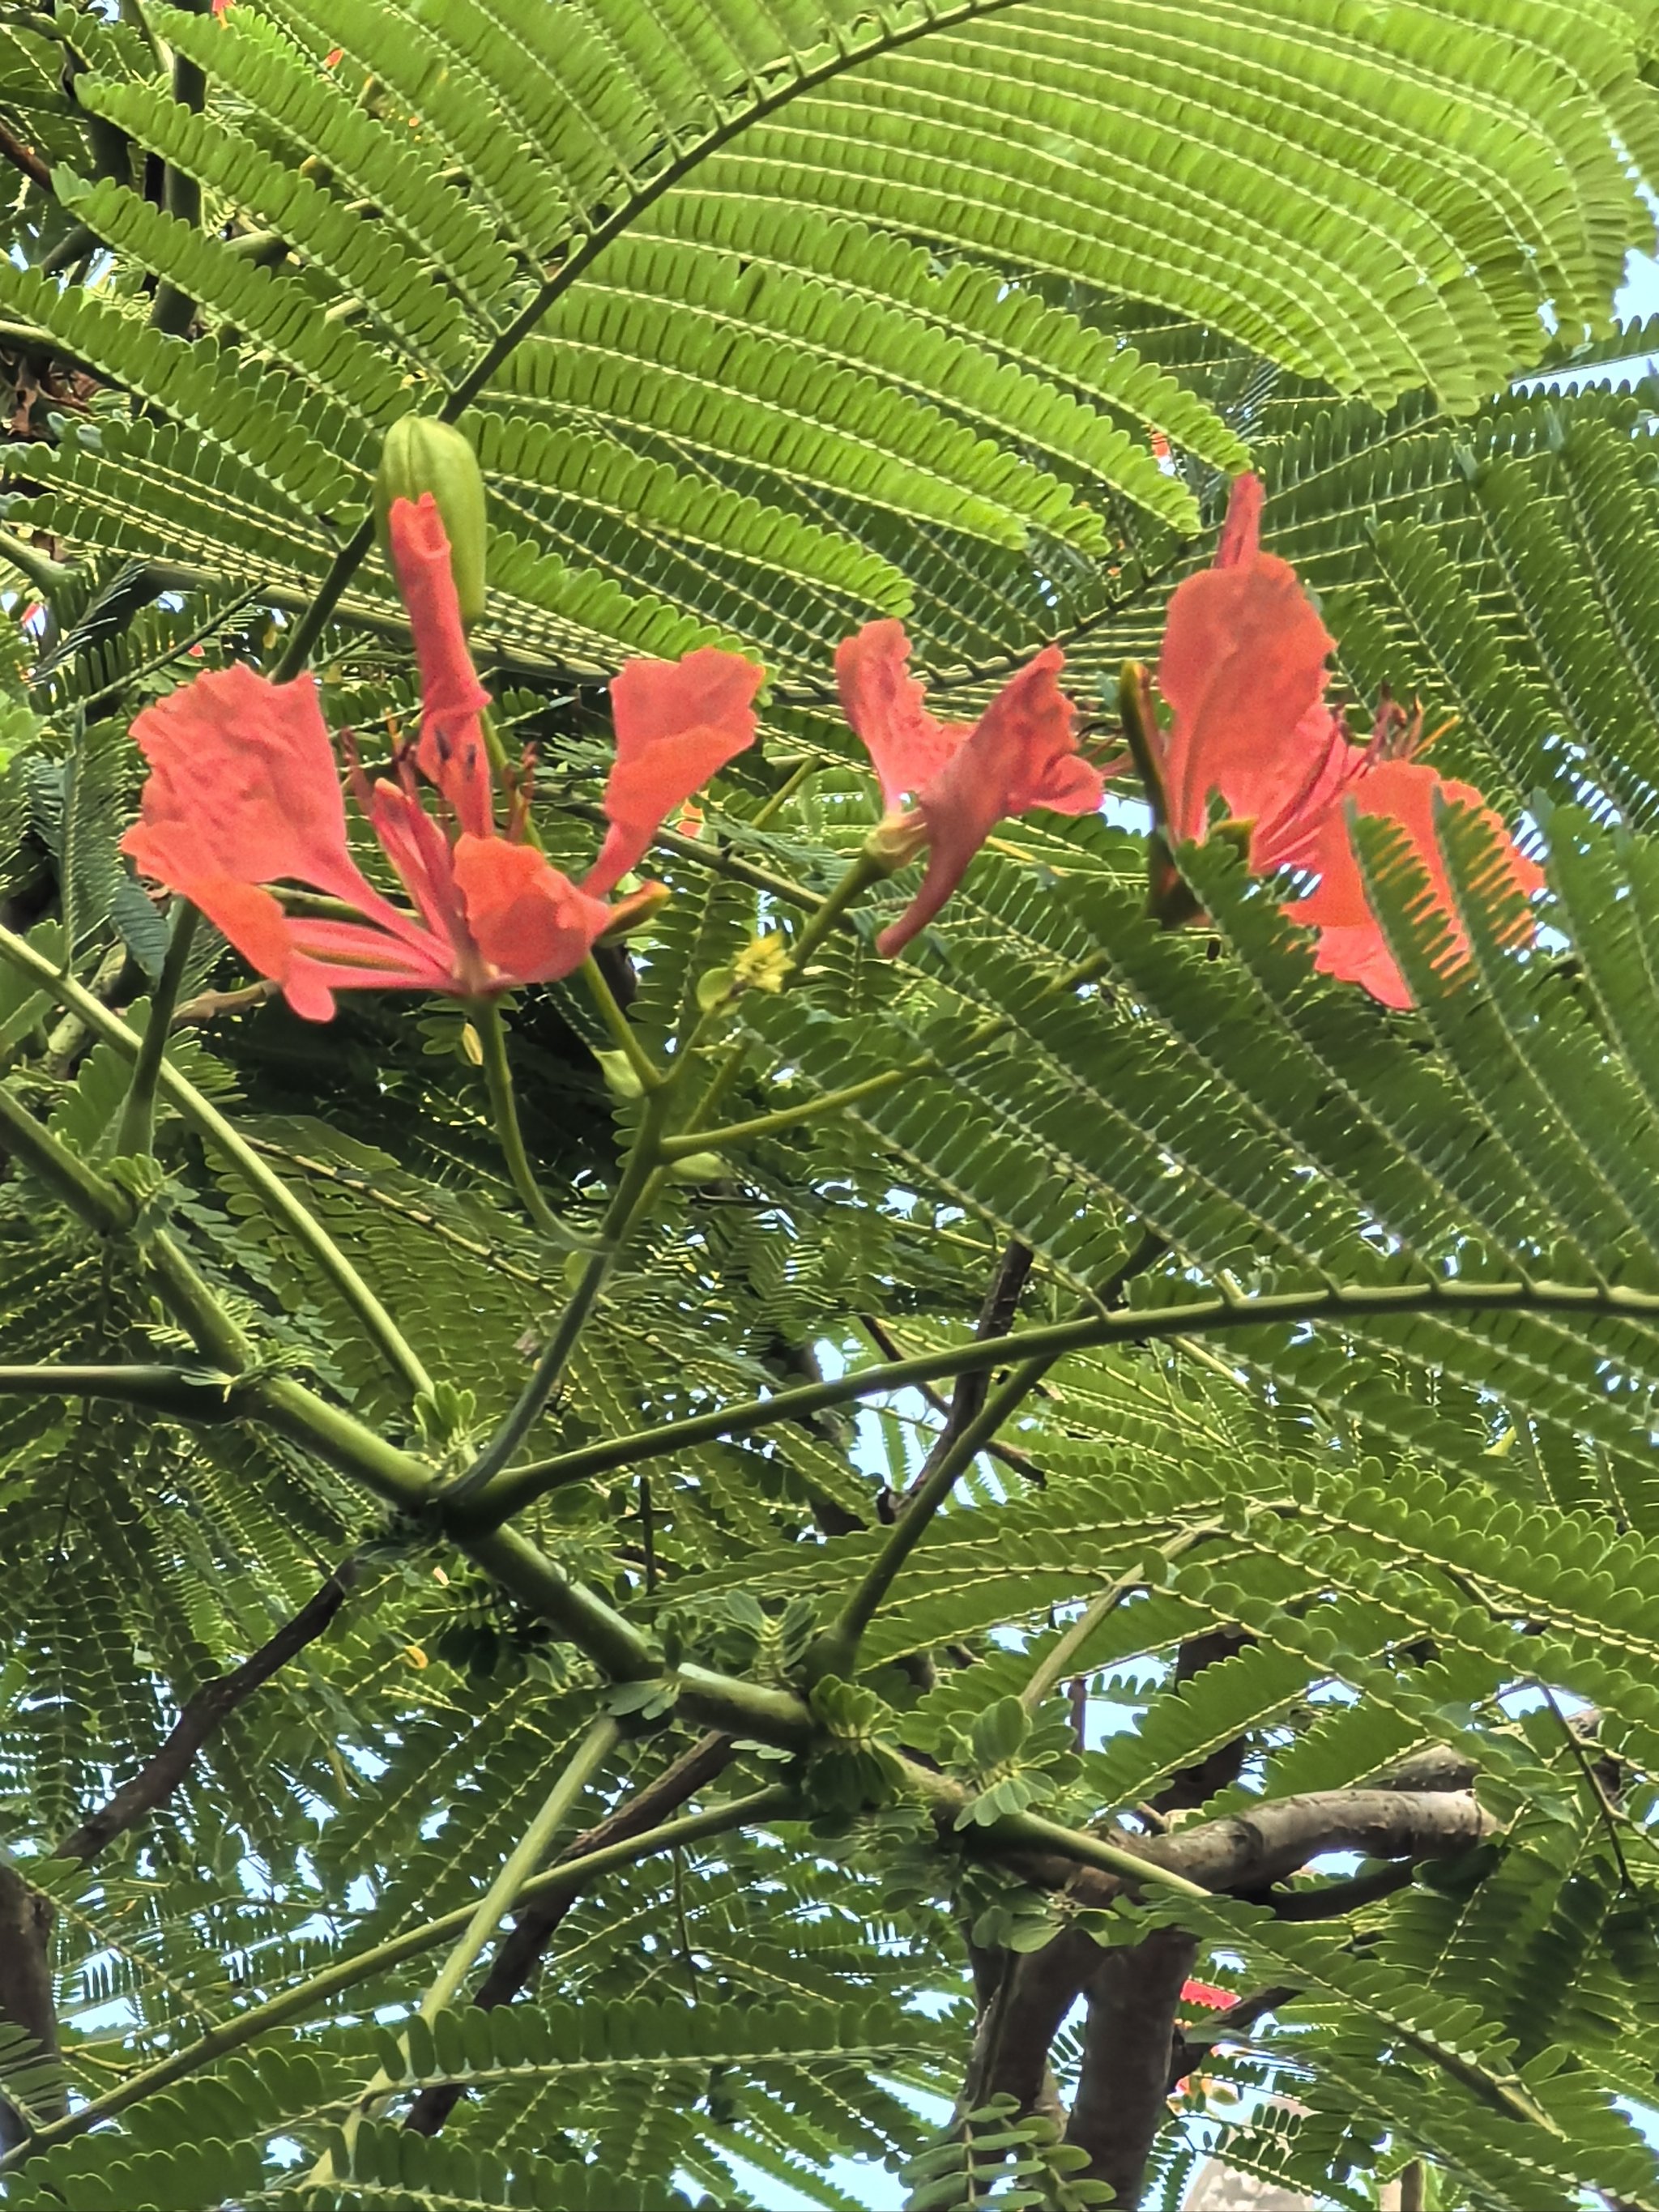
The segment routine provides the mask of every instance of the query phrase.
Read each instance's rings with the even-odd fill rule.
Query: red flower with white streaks
[[[1073,730],[1074,706],[1058,684],[1065,658],[1057,645],[1047,647],[1011,679],[974,724],[941,724],[927,711],[923,684],[907,674],[910,643],[900,622],[890,619],[870,623],[837,647],[836,674],[843,713],[870,754],[889,811],[883,826],[890,849],[902,858],[925,848],[928,855],[921,888],[899,920],[881,933],[876,949],[884,955],[896,954],[938,915],[998,821],[1038,807],[1074,816],[1095,811],[1103,798],[1103,775],[1079,751]]]
[[[418,988],[472,1000],[571,973],[604,932],[627,920],[633,902],[607,902],[618,879],[641,858],[660,823],[755,736],[752,702],[765,672],[742,657],[707,647],[672,663],[633,661],[612,684],[618,754],[603,799],[610,829],[594,867],[575,884],[524,840],[525,800],[514,795],[505,835],[495,825],[495,792],[481,718],[489,702],[467,652],[441,520],[431,495],[394,502],[390,519],[392,558],[414,635],[423,696],[419,741],[397,751],[392,776],[370,781],[351,761],[351,793],[413,904],[413,912],[378,893],[350,855],[341,779],[311,676],[276,684],[241,665],[202,675],[142,713],[133,733],[150,767],[139,817],[122,845],[141,871],[195,903],[258,972],[278,983],[297,1013],[327,1020],[340,989]],[[287,911],[271,885],[289,884],[345,903],[351,918],[316,918]],[[421,779],[439,793],[438,819],[422,804]]]

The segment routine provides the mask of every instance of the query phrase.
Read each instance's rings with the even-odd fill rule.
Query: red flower
[[[1234,2000],[1231,1993],[1217,1986],[1196,1980],[1188,1979],[1183,1983],[1181,1997],[1183,2003],[1201,2005],[1211,2009],[1224,2009],[1231,2005]]]
[[[1358,782],[1346,803],[1328,812],[1310,840],[1304,865],[1318,872],[1321,880],[1313,891],[1285,908],[1292,919],[1320,930],[1316,967],[1337,979],[1358,982],[1382,1003],[1402,1009],[1413,1004],[1411,992],[1368,902],[1348,828],[1348,813],[1390,818],[1406,832],[1418,862],[1427,872],[1434,909],[1449,932],[1452,951],[1448,973],[1467,963],[1471,951],[1434,830],[1436,799],[1479,810],[1485,823],[1500,840],[1504,870],[1512,889],[1527,896],[1543,886],[1543,872],[1508,840],[1502,822],[1477,789],[1463,782],[1443,780],[1426,764],[1396,757],[1381,762]],[[1519,941],[1530,941],[1534,931],[1528,920],[1514,933]]]
[[[596,893],[608,892],[643,856],[665,818],[753,740],[756,723],[751,702],[764,678],[764,670],[738,655],[704,647],[672,664],[640,659],[627,664],[610,687],[617,753],[603,800],[610,828],[586,884]]]
[[[580,964],[600,934],[627,915],[602,896],[646,847],[662,820],[719,764],[751,740],[755,717],[732,702],[753,697],[764,672],[739,657],[704,649],[676,664],[631,663],[613,688],[629,731],[605,796],[607,815],[627,824],[623,863],[605,856],[579,887],[522,841],[523,798],[505,836],[495,829],[494,787],[480,718],[488,702],[466,652],[441,520],[431,496],[394,503],[390,520],[393,562],[410,614],[423,689],[419,743],[397,753],[394,778],[370,781],[352,764],[352,792],[416,911],[398,908],[374,890],[349,854],[342,785],[312,677],[276,685],[243,665],[200,676],[139,715],[133,732],[150,766],[139,818],[123,842],[139,868],[198,905],[258,971],[279,982],[297,1013],[326,1020],[340,988],[410,988],[471,998],[566,975]],[[267,885],[289,882],[347,903],[358,918],[320,921],[288,913]],[[702,717],[716,695],[726,711],[719,757]],[[441,793],[442,824],[421,805],[416,770]]]
[[[877,939],[882,955],[895,955],[939,913],[998,821],[1041,806],[1070,815],[1093,811],[1103,794],[1103,774],[1078,752],[1073,726],[1074,707],[1057,685],[1064,656],[1058,647],[1047,647],[1004,686],[976,724],[941,725],[926,711],[924,686],[905,672],[911,646],[899,621],[872,623],[842,643],[836,653],[837,682],[846,718],[869,752],[889,810],[887,822],[904,857],[926,844],[928,857],[921,888],[905,913]],[[916,801],[913,813],[901,805],[907,794]]]
[[[1171,598],[1158,680],[1174,719],[1162,742],[1162,799],[1171,842],[1200,842],[1207,835],[1210,795],[1218,792],[1232,818],[1249,827],[1249,866],[1260,874],[1290,866],[1320,874],[1317,890],[1285,907],[1293,918],[1322,932],[1316,966],[1339,979],[1358,981],[1385,1004],[1407,1007],[1412,998],[1366,899],[1347,827],[1350,811],[1397,820],[1429,873],[1436,909],[1449,927],[1460,966],[1469,954],[1433,832],[1434,796],[1480,807],[1501,835],[1503,824],[1471,786],[1443,781],[1431,767],[1411,757],[1421,746],[1420,720],[1383,698],[1369,744],[1352,743],[1342,714],[1326,702],[1331,639],[1291,564],[1259,549],[1263,487],[1253,474],[1236,478],[1213,566],[1185,580]],[[1506,866],[1516,889],[1528,894],[1543,883],[1540,871],[1505,837]]]

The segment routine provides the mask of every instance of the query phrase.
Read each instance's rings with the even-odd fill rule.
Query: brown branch
[[[579,1856],[629,1838],[655,1826],[714,1780],[729,1765],[734,1748],[732,1737],[715,1731],[702,1737],[656,1777],[617,1807],[605,1820],[572,1842],[561,1858]],[[561,1923],[577,1901],[580,1892],[553,1893],[521,1911],[472,2001],[487,2009],[512,2001],[532,1978]],[[404,2123],[408,2130],[427,2135],[436,2133],[464,2092],[460,2084],[440,2083],[423,2089],[416,2099]]]
[[[55,1846],[54,1856],[89,1862],[115,1839],[166,1802],[184,1782],[196,1754],[231,1715],[295,1655],[323,1632],[337,1613],[356,1575],[356,1563],[349,1559],[332,1573],[305,1606],[237,1668],[202,1686],[188,1700],[164,1744],[145,1766]],[[11,1867],[0,1862],[0,2018],[26,2031],[46,2055],[55,2056],[58,2048],[51,1967],[52,1905]],[[0,2100],[0,2154],[28,2138],[28,2121],[16,2109]]]
[[[1243,1813],[1157,1838],[1124,1838],[1129,1850],[1215,1892],[1260,1887],[1285,1879],[1316,1857],[1334,1851],[1353,1851],[1370,1858],[1447,1857],[1471,1850],[1492,1833],[1495,1822],[1469,1791],[1429,1792],[1358,1788],[1269,1801]]]
[[[52,173],[47,165],[33,149],[17,137],[3,122],[0,120],[0,157],[21,172],[44,192],[52,192]]]
[[[1007,1335],[1035,1257],[1030,1249],[1012,1239],[1001,1254],[984,1298],[975,1331],[975,1341],[985,1341]],[[926,1484],[930,1474],[983,1409],[989,1389],[990,1369],[968,1370],[957,1377],[945,1423],[933,1442],[922,1467],[905,1493],[907,1501]]]
[[[1203,2042],[1178,2034],[1176,2010],[1195,1948],[1182,1929],[1158,1930],[1140,1944],[1103,1953],[1084,1927],[1071,1924],[1039,1951],[1010,1960],[994,1996],[983,2005],[967,2084],[973,2102],[1010,2093],[1025,2112],[1046,2110],[1052,2094],[1048,2054],[1054,2038],[1080,1995],[1090,2002],[1081,2083],[1066,2136],[1090,2152],[1091,2176],[1109,2181],[1122,2204],[1133,2204],[1172,2081],[1190,2069],[1194,2053],[1292,1995],[1274,1991],[1218,2017]],[[1413,1861],[1457,1856],[1483,1840],[1495,1825],[1467,1788],[1396,1789],[1383,1784],[1266,1802],[1246,1813],[1155,1835],[1115,1834],[1118,1844],[1214,1892],[1261,1897],[1287,1917],[1334,1917],[1408,1881]],[[1084,1909],[1109,1906],[1126,1889],[1122,1876],[1047,1855],[1020,1853],[1019,1871]],[[1270,1887],[1323,1854],[1339,1850],[1405,1863],[1304,1893],[1273,1896]],[[1425,1759],[1400,1771],[1446,1778],[1462,1766]]]
[[[1129,2208],[1139,2203],[1147,2161],[1166,2111],[1177,2012],[1183,1984],[1196,1957],[1197,1939],[1179,1928],[1163,1928],[1134,1946],[1107,1952],[1087,1985],[1088,2007],[1078,2087],[1066,2129],[1066,2140],[1089,2154],[1085,2177],[1109,2184],[1115,2203]]]
[[[1045,1486],[1047,1477],[1028,1454],[995,1439],[985,1445],[986,1455],[998,1460],[1036,1487]],[[906,1356],[893,1334],[878,1316],[861,1313],[858,1318],[861,1328],[884,1358],[894,1362]],[[951,1402],[930,1384],[924,1382],[915,1387],[932,1411],[947,1419],[951,1411]]]
[[[1347,1880],[1324,1882],[1304,1890],[1270,1888],[1249,1899],[1267,1905],[1277,1919],[1289,1923],[1308,1923],[1341,1917],[1395,1893],[1413,1880],[1413,1864],[1408,1861],[1389,1864]]]
[[[59,2050],[51,1954],[53,1914],[50,1901],[30,1886],[15,1867],[0,1861],[0,2016],[30,2035],[42,2057],[55,2060]],[[0,2152],[9,2152],[29,2138],[32,2119],[57,2118],[64,2106],[29,2115],[0,2099]]]
[[[55,1856],[90,1861],[111,1843],[167,1801],[184,1781],[196,1754],[232,1714],[301,1650],[323,1633],[339,1610],[356,1576],[356,1563],[349,1559],[331,1573],[306,1605],[235,1669],[204,1685],[191,1696],[164,1744],[146,1765],[56,1846]]]

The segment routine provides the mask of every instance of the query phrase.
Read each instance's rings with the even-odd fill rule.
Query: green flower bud
[[[428,415],[409,414],[395,422],[386,436],[374,495],[376,532],[383,555],[389,560],[388,516],[394,500],[402,497],[416,502],[428,491],[434,497],[450,545],[452,568],[463,622],[470,625],[482,616],[485,605],[485,490],[476,455],[463,432]]]

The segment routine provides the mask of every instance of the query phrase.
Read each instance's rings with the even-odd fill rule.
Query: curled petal
[[[425,492],[416,503],[400,498],[392,503],[387,523],[392,562],[414,639],[422,690],[422,732],[416,759],[422,773],[443,793],[464,832],[486,836],[493,825],[493,781],[479,719],[491,696],[479,684],[467,647],[443,521],[433,495]]]
[[[338,774],[310,676],[276,685],[241,665],[200,676],[141,713],[132,732],[150,768],[138,818],[121,843],[141,872],[201,903],[194,885],[214,879],[257,884],[289,881],[347,902],[385,927],[399,932],[416,927],[374,890],[350,856]]]
[[[1382,1002],[1400,1008],[1413,1005],[1411,992],[1369,903],[1349,825],[1349,813],[1389,818],[1401,828],[1428,878],[1431,902],[1449,933],[1451,949],[1449,973],[1466,964],[1471,952],[1435,830],[1437,801],[1474,808],[1501,842],[1505,870],[1512,890],[1527,896],[1542,886],[1542,872],[1512,843],[1500,817],[1474,787],[1441,778],[1425,763],[1382,761],[1355,785],[1346,802],[1330,810],[1310,847],[1308,865],[1317,868],[1322,880],[1310,894],[1285,906],[1290,918],[1321,932],[1316,966],[1338,979],[1358,982]],[[1533,932],[1528,921],[1517,932],[1518,941],[1528,941]]]
[[[462,835],[453,851],[453,872],[472,939],[490,969],[492,988],[553,980],[571,974],[585,960],[597,939],[616,918],[612,908],[574,884],[532,847],[513,844],[499,837],[480,838]]]
[[[199,677],[139,714],[133,732],[150,766],[138,818],[122,842],[139,869],[196,903],[258,972],[279,983],[293,1007],[308,1018],[328,1019],[333,1010],[332,989],[375,982],[404,988],[451,988],[449,946],[374,890],[350,856],[337,770],[309,676],[277,686],[240,665]],[[321,926],[293,921],[264,884],[293,883],[347,902],[365,918],[351,925],[350,959],[335,966],[346,945],[324,946],[313,933]]]
[[[1251,471],[1235,477],[1231,485],[1227,514],[1220,533],[1213,565],[1217,569],[1247,565],[1260,557],[1260,530],[1265,500],[1265,488],[1260,477]]]
[[[742,656],[710,647],[697,649],[673,663],[639,659],[626,664],[610,687],[616,734],[616,760],[604,794],[604,808],[611,828],[583,888],[598,897],[609,891],[644,855],[664,821],[721,768],[752,742],[757,724],[751,702],[765,679],[765,670]]]
[[[919,794],[919,808],[928,836],[928,855],[921,888],[906,911],[878,940],[878,951],[890,956],[909,942],[940,910],[998,821],[1038,806],[1074,814],[1092,811],[1103,798],[1103,778],[1075,751],[1073,704],[1058,687],[1065,658],[1058,647],[1049,647],[1009,682],[952,756]]]
[[[888,810],[896,810],[906,798],[918,795],[944,768],[968,736],[969,725],[942,725],[926,711],[924,685],[906,672],[911,645],[900,621],[886,619],[871,623],[839,645],[835,657],[838,690],[845,718],[870,755]]]
[[[1219,790],[1231,815],[1246,821],[1280,815],[1307,774],[1306,732],[1320,713],[1327,679],[1326,659],[1334,643],[1290,565],[1273,556],[1203,571],[1184,580],[1172,597],[1158,671],[1158,686],[1175,714],[1165,747],[1171,834],[1178,843],[1205,835],[1209,794]]]

